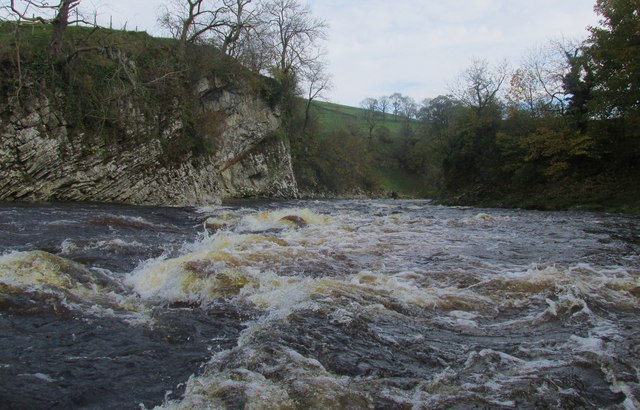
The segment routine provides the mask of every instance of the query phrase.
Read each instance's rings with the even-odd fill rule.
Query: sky
[[[542,46],[554,39],[581,39],[587,36],[587,26],[596,24],[598,19],[593,10],[594,0],[308,0],[314,16],[325,20],[329,26],[326,50],[333,87],[327,95],[329,101],[354,106],[367,97],[378,97],[398,92],[420,101],[447,93],[452,83],[475,59],[483,59],[496,64],[506,59],[514,66],[531,49]],[[83,8],[97,11],[98,21],[108,25],[112,16],[114,28],[122,28],[126,21],[128,29],[145,30],[152,34],[161,33],[156,21],[163,0],[83,0]]]

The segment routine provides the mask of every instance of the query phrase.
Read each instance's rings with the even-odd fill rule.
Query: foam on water
[[[32,251],[30,252],[14,252],[0,257],[0,291],[9,294],[18,295],[22,293],[32,294],[39,298],[50,296],[55,310],[59,306],[71,310],[78,311],[97,316],[113,316],[116,309],[133,321],[136,312],[143,310],[134,296],[126,293],[123,286],[115,279],[108,276],[105,270],[92,271],[77,263],[42,251]]]
[[[168,404],[166,408],[191,408],[241,405],[258,408],[299,408],[343,405],[361,408],[384,402],[394,406],[445,407],[462,403],[515,408],[523,397],[554,397],[555,403],[592,403],[553,374],[571,373],[575,360],[585,360],[584,354],[610,358],[606,340],[615,339],[621,329],[601,315],[607,310],[637,311],[637,297],[630,292],[638,286],[639,272],[619,267],[601,268],[582,263],[566,265],[531,263],[514,270],[514,266],[470,260],[456,271],[433,271],[423,263],[415,264],[422,252],[444,253],[444,246],[468,235],[460,232],[450,232],[452,226],[464,229],[494,229],[497,225],[517,222],[512,218],[479,213],[469,217],[441,220],[431,217],[396,214],[367,215],[345,210],[328,217],[289,209],[275,212],[267,211],[241,216],[233,229],[209,242],[201,252],[184,255],[187,260],[165,261],[175,276],[182,277],[190,260],[217,260],[222,249],[235,257],[234,269],[246,278],[238,292],[228,296],[248,301],[266,312],[247,326],[235,349],[215,355],[203,375],[190,379],[184,401]],[[363,327],[371,340],[365,343],[372,360],[382,363],[385,349],[402,349],[435,342],[424,329],[434,325],[452,347],[437,346],[435,373],[417,359],[413,370],[389,369],[385,371],[412,374],[409,378],[389,384],[382,365],[363,381],[347,373],[359,374],[362,364],[347,357],[360,355],[357,339],[350,339],[343,354],[339,345],[325,343],[320,351],[313,337],[304,335],[314,323],[323,327],[327,341],[342,339],[341,332],[358,334]],[[609,389],[610,393],[623,392],[628,407],[639,384],[607,383],[616,376],[605,376],[596,387]],[[297,214],[313,224],[303,229],[283,229],[282,216]],[[327,275],[305,276],[306,264],[325,266]],[[396,212],[399,206],[378,203],[376,212]],[[556,336],[545,341],[545,334],[526,335],[547,328]],[[476,348],[479,338],[493,342],[495,347]],[[590,330],[586,333],[572,333],[573,322]],[[272,232],[276,239],[248,233]],[[389,331],[387,321],[396,322],[397,330]],[[403,321],[415,331],[401,330]],[[604,374],[597,358],[593,367]],[[409,389],[398,386],[404,383],[415,386]],[[464,360],[456,357],[460,352],[466,352]],[[221,265],[212,269],[219,272],[226,268]],[[207,297],[220,296],[210,290]],[[350,370],[339,370],[346,366],[357,366]],[[295,328],[304,334],[291,335]],[[422,210],[416,205],[410,211]]]
[[[144,247],[143,243],[136,241],[126,241],[119,238],[97,241],[91,241],[82,245],[76,244],[72,239],[65,239],[61,245],[61,254],[68,255],[81,251],[96,250],[112,250],[140,248]]]
[[[640,272],[634,264],[639,250],[633,241],[618,241],[619,224],[609,228],[605,217],[585,215],[573,222],[567,215],[434,207],[422,202],[340,202],[291,203],[281,208],[217,207],[199,209],[192,239],[160,256],[146,259],[125,276],[123,288],[95,287],[97,272],[36,252],[0,258],[0,283],[25,289],[34,286],[61,290],[81,301],[96,301],[106,291],[156,313],[169,309],[217,311],[222,305],[251,313],[241,317],[242,329],[234,345],[212,351],[210,360],[187,383],[183,399],[166,401],[164,408],[445,408],[592,407],[638,407],[640,352],[637,348]],[[135,240],[111,238],[92,243],[102,249],[136,246]],[[115,312],[125,304],[114,296],[110,303],[84,303]],[[125,218],[126,225],[140,230],[150,219]],[[71,237],[62,254],[77,254],[76,243]],[[153,222],[149,229],[157,230],[166,224]]]
[[[126,282],[136,292],[145,299],[173,302],[177,301],[206,303],[221,297],[236,297],[242,292],[242,296],[261,306],[270,304],[264,295],[275,295],[283,292],[280,288],[296,283],[301,279],[277,274],[279,266],[304,255],[307,251],[299,244],[289,244],[290,239],[301,239],[295,235],[282,235],[278,237],[270,233],[274,228],[295,231],[297,227],[283,218],[292,215],[302,218],[306,224],[315,225],[327,224],[330,218],[316,214],[307,209],[288,209],[274,212],[267,211],[245,216],[238,221],[233,231],[228,230],[220,231],[212,235],[207,235],[201,240],[184,246],[185,253],[178,257],[168,259],[164,256],[146,262],[128,276]]]
[[[309,209],[285,209],[274,211],[264,211],[248,215],[242,218],[239,222],[236,228],[236,232],[261,232],[276,229],[280,229],[284,227],[291,227],[292,223],[285,218],[291,216],[295,216],[300,218],[308,224],[315,225],[325,225],[329,224],[331,220],[329,216],[315,213]]]

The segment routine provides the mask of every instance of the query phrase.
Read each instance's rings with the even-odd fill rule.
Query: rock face
[[[289,146],[286,140],[279,139],[272,139],[263,142],[241,157],[239,161],[234,163],[228,167],[221,169],[221,183],[224,197],[236,198],[265,196],[275,198],[292,198],[298,196],[295,179],[293,173]]]
[[[193,97],[200,100],[202,118],[214,118],[221,123],[214,142],[205,155],[184,155],[177,160],[166,161],[167,141],[177,140],[183,124],[177,118],[158,132],[164,139],[150,136],[142,140],[123,135],[122,141],[116,144],[99,141],[87,142],[87,136],[77,132],[64,117],[63,110],[49,97],[40,95],[29,98],[19,106],[10,100],[0,108],[0,201],[88,201],[167,205],[196,205],[216,203],[227,197],[297,197],[297,189],[292,170],[290,153],[287,141],[276,136],[280,123],[278,110],[270,107],[257,93],[241,85],[223,84],[219,81],[204,79],[198,85]],[[145,121],[139,108],[129,103],[118,120],[125,131]]]

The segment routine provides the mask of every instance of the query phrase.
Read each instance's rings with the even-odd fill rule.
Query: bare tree
[[[409,142],[409,138],[413,136],[414,134],[413,120],[417,117],[418,111],[418,106],[414,99],[408,96],[402,96],[400,99],[399,114],[402,118],[402,124],[400,130],[400,134],[404,139],[405,148]]]
[[[391,106],[393,109],[393,115],[397,118],[400,113],[400,109],[402,104],[402,98],[403,98],[402,94],[398,93],[393,93],[389,98]]]
[[[264,40],[266,36],[267,27],[258,21],[258,22],[247,27],[245,31],[232,46],[228,48],[227,53],[238,60],[242,64],[255,72],[267,74],[269,66],[273,63],[273,54],[269,48],[265,46]]]
[[[498,94],[508,76],[508,67],[506,62],[501,64],[494,68],[491,68],[486,60],[474,60],[471,66],[462,73],[457,84],[452,87],[450,91],[462,102],[475,110],[476,114],[480,115],[485,111],[487,107],[498,102]]]
[[[310,65],[319,60],[322,54],[318,42],[326,37],[325,32],[327,26],[325,22],[314,18],[309,7],[304,7],[296,0],[267,0],[263,5],[261,12],[263,22],[268,28],[268,36],[265,40],[265,44],[273,52],[275,67],[287,75],[299,73],[306,66]]]
[[[390,106],[391,102],[390,98],[387,96],[381,96],[378,100],[379,104],[379,108],[384,117],[386,114]]]
[[[510,108],[517,110],[524,108],[531,113],[535,115],[540,111],[541,106],[539,92],[538,82],[536,74],[528,67],[524,66],[516,69],[512,74],[509,83],[509,88],[506,94],[506,98]]]
[[[418,106],[414,99],[408,96],[402,96],[400,99],[399,114],[403,116],[407,120],[413,119],[417,116],[418,112]]]
[[[237,52],[235,46],[243,35],[248,35],[250,29],[258,24],[257,19],[257,15],[258,11],[256,7],[251,7],[252,0],[223,0],[226,7],[224,14],[221,19],[223,24],[217,24],[212,28],[213,40],[225,54],[236,56]]]
[[[365,98],[360,104],[360,106],[363,110],[363,118],[367,124],[368,132],[368,146],[370,149],[371,145],[374,131],[382,117],[382,115],[379,109],[379,101],[374,98]]]
[[[70,19],[69,18],[71,10],[79,6],[80,0],[63,0],[59,3],[56,14],[51,23],[53,27],[50,45],[50,55],[56,56],[60,53],[62,48],[65,30],[70,23]]]
[[[61,0],[56,4],[50,4],[46,1],[42,0],[11,0],[8,8],[12,15],[16,17],[19,24],[35,24],[39,23],[52,25],[52,33],[49,48],[49,53],[53,58],[60,54],[62,47],[65,33],[67,26],[76,22],[76,20],[70,20],[71,11],[78,7],[80,0]]]
[[[182,56],[184,54],[187,44],[202,41],[215,30],[221,27],[227,27],[231,24],[228,19],[230,8],[237,1],[227,0],[173,0],[170,4],[165,6],[163,11],[158,20],[161,26],[168,30],[175,39],[179,40],[179,51]],[[243,4],[246,2],[239,2]]]
[[[567,109],[567,97],[564,86],[564,80],[571,70],[570,58],[576,56],[580,46],[580,41],[564,40],[552,40],[548,45],[531,51],[524,61],[523,68],[531,77],[535,78],[535,82],[532,86],[535,96],[539,99],[543,109],[558,112],[563,115]]]
[[[565,114],[570,97],[565,89],[565,78],[571,73],[571,60],[576,58],[579,54],[581,45],[578,41],[554,40],[546,45],[532,49],[526,54],[521,65],[512,73],[506,97],[511,109],[523,109],[535,116],[541,116],[551,113]]]
[[[309,65],[307,70],[305,70],[303,79],[307,92],[305,110],[305,118],[303,128],[303,133],[306,129],[310,118],[310,109],[313,101],[319,98],[324,98],[324,92],[330,89],[332,85],[331,82],[330,77],[326,70],[326,64],[322,61],[315,61],[313,64]]]

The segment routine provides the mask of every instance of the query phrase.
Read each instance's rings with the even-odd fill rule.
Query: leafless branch
[[[178,70],[176,71],[168,72],[160,77],[144,83],[144,85],[151,85],[158,82],[162,81],[167,78],[177,75],[180,75],[186,72],[186,70]]]

